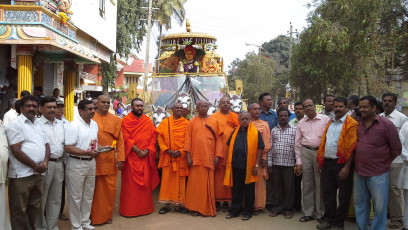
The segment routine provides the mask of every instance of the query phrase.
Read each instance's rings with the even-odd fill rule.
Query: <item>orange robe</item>
[[[96,159],[96,167],[95,188],[91,213],[91,219],[93,224],[103,224],[110,220],[111,220],[114,208],[116,192],[116,177],[118,170],[116,166],[116,161],[125,161],[125,152],[121,126],[122,124],[122,119],[108,112],[107,116],[103,116],[96,112],[93,119],[98,125],[98,141],[100,145],[112,146],[113,141],[116,141],[116,157],[115,154],[115,150],[109,151],[111,152],[101,153]]]
[[[215,197],[216,201],[231,201],[231,188],[224,185],[224,181],[226,165],[225,157],[227,153],[228,149],[227,142],[232,133],[239,124],[238,115],[235,113],[231,112],[227,115],[220,112],[216,112],[211,116],[217,119],[218,123],[221,128],[220,138],[222,143],[222,151],[223,157],[220,161],[220,164],[215,168],[214,177]]]
[[[156,130],[158,134],[158,143],[160,148],[159,163],[158,167],[162,169],[162,177],[159,197],[159,201],[164,203],[185,204],[186,177],[188,174],[188,168],[185,153],[183,149],[185,142],[185,136],[188,120],[182,117],[176,120],[172,116],[162,121]],[[165,150],[181,151],[181,156],[177,157],[171,157]]]
[[[254,209],[257,210],[261,210],[265,208],[266,200],[266,193],[265,180],[269,178],[268,177],[267,167],[261,168],[263,167],[259,167],[258,176],[258,180],[255,184],[255,196]],[[259,119],[260,120],[252,121],[252,122],[257,129],[261,134],[265,147],[262,157],[263,160],[267,161],[267,156],[269,151],[271,147],[270,142],[270,131],[268,123],[264,121]]]
[[[159,183],[160,181],[158,174],[155,160],[156,156],[156,145],[157,133],[151,120],[144,113],[139,119],[132,114],[134,113],[130,113],[122,119],[122,129],[125,146],[125,155],[126,159],[123,166],[121,173],[122,178],[121,183],[121,188],[119,214],[128,217],[144,215],[148,214],[154,211],[152,192]],[[135,145],[142,150],[148,149],[149,153],[148,156],[141,158],[132,149],[133,145]]]
[[[205,216],[215,216],[216,212],[214,190],[214,160],[216,156],[221,157],[223,156],[221,149],[221,143],[219,139],[220,128],[216,118],[210,117],[204,119],[197,116],[189,121],[187,126],[184,151],[190,152],[192,160],[192,166],[190,169],[186,193],[186,207],[192,211],[196,211]]]

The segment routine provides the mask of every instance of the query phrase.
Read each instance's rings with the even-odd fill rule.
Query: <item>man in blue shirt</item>
[[[262,120],[267,122],[269,126],[270,129],[274,128],[277,124],[277,116],[276,112],[271,109],[272,107],[272,99],[270,93],[263,93],[259,96],[258,100],[261,107],[261,113],[259,117]]]

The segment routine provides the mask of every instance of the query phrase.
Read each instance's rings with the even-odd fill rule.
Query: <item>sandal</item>
[[[242,220],[246,221],[247,220],[251,219],[253,217],[248,215],[243,215],[241,219]]]
[[[258,210],[255,210],[253,211],[253,215],[257,215],[256,216],[260,214],[261,210],[259,208]]]
[[[269,215],[271,217],[275,217],[279,215],[281,213],[275,212],[272,211]]]
[[[285,215],[284,213],[284,218],[287,219],[291,219],[293,217],[293,213],[286,213]]]
[[[225,219],[231,219],[237,217],[233,215],[234,214],[228,213],[225,217]]]
[[[169,208],[165,207],[162,207],[159,212],[159,214],[165,214],[169,212],[170,211]]]
[[[221,203],[217,201],[216,204],[216,210],[218,213],[221,209],[220,204]]]
[[[188,213],[188,210],[186,208],[179,206],[177,206],[174,211],[184,214]]]
[[[316,219],[314,217],[310,216],[304,216],[300,218],[299,221],[302,222],[306,222]]]
[[[229,207],[228,202],[224,202],[222,208],[222,212],[228,212],[229,211]]]
[[[61,213],[59,216],[59,219],[65,221],[69,220],[69,218],[65,216],[65,215]]]
[[[196,217],[200,215],[199,212],[193,211],[192,213],[191,211],[191,216]]]

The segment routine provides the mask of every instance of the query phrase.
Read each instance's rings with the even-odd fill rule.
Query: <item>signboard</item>
[[[64,63],[57,63],[57,86],[63,86],[64,84],[63,77],[64,67]]]

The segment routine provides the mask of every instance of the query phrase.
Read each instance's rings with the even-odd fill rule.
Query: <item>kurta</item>
[[[184,153],[185,136],[188,120],[182,117],[176,120],[172,116],[162,121],[156,130],[158,134],[158,143],[160,148],[159,163],[158,167],[162,169],[162,177],[160,189],[159,200],[161,202],[179,204],[185,205],[186,176],[188,175],[188,169],[185,152]],[[181,156],[173,157],[165,151],[167,150],[180,151]]]
[[[121,189],[119,213],[124,216],[128,217],[144,215],[148,214],[154,211],[154,207],[152,197],[152,192],[159,183],[160,181],[158,174],[155,160],[156,156],[156,145],[157,133],[151,120],[144,114],[138,119],[132,112],[123,118],[122,127],[123,137],[125,145],[125,161],[121,173]],[[133,145],[135,145],[142,150],[148,149],[149,153],[146,157],[140,158],[132,149]]]
[[[214,177],[214,181],[215,197],[216,201],[231,201],[231,188],[224,185],[225,169],[225,157],[227,153],[228,148],[227,144],[226,144],[230,136],[235,129],[239,125],[238,114],[231,112],[227,115],[220,112],[217,112],[212,115],[212,117],[216,118],[218,122],[221,129],[220,137],[222,144],[222,151],[223,157],[220,161],[220,164],[215,168]]]
[[[196,117],[188,121],[186,133],[184,150],[191,153],[192,163],[192,167],[190,167],[189,177],[187,185],[186,196],[186,207],[192,211],[196,211],[205,216],[215,216],[216,212],[214,190],[214,160],[216,156],[223,158],[222,148],[219,136],[220,128],[217,120],[212,117],[204,118]]]
[[[103,153],[96,157],[96,169],[95,188],[91,214],[91,219],[93,224],[104,224],[112,218],[115,202],[116,188],[116,177],[118,170],[116,166],[116,161],[125,161],[125,154],[123,138],[121,126],[123,121],[118,117],[108,112],[106,116],[101,115],[96,112],[93,119],[98,125],[98,140],[100,145],[107,146],[112,146],[113,142],[116,141],[116,149],[109,152]]]
[[[258,174],[258,180],[255,184],[255,196],[254,209],[257,210],[261,210],[265,208],[266,200],[266,193],[265,180],[269,178],[268,177],[267,166],[263,167],[265,168],[259,167]],[[262,157],[262,158],[266,163],[268,153],[271,147],[270,140],[270,131],[268,123],[264,121],[259,119],[259,120],[252,121],[252,122],[257,129],[261,134],[265,147]]]

